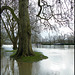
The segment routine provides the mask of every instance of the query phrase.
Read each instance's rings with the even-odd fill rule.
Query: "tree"
[[[13,49],[16,50],[17,48],[17,44],[18,36],[18,32],[17,31],[16,35],[15,37],[15,32],[17,29],[16,30],[16,25],[14,23],[16,22],[13,21],[10,25],[10,21],[8,26],[8,23],[5,23],[3,19],[2,18],[2,22],[5,29],[9,37],[9,38],[11,41],[13,45]]]
[[[0,25],[4,26],[5,29],[7,33],[9,38],[13,45],[13,49],[16,50],[17,49],[17,45],[18,35],[18,28],[17,23],[13,17],[12,16],[9,10],[5,10],[2,14],[1,21],[2,19],[2,24]],[[6,5],[6,6],[11,4],[11,6],[16,13],[17,11],[16,1],[10,0],[12,1],[6,0],[8,1],[4,1],[3,0],[2,5]]]
[[[17,22],[18,23],[18,27],[19,41],[19,46],[17,51],[15,55],[16,57],[25,56],[29,56],[34,55],[32,48],[31,41],[31,28],[29,19],[28,6],[29,8],[28,3],[29,0],[19,0],[19,18],[16,16],[12,8],[8,6],[2,6],[1,12],[5,9],[6,9],[10,10],[13,16]],[[61,12],[59,12],[55,13],[55,9],[54,11],[53,7],[54,9],[55,5],[59,5],[57,6],[61,7],[62,1],[60,0],[55,0],[55,4],[49,5],[47,4],[49,3],[44,0],[38,0],[38,5],[40,8],[40,9],[37,15],[38,18],[36,19],[40,20],[40,24],[41,22],[41,20],[46,20],[42,22],[44,23],[42,23],[46,28],[47,30],[47,28],[52,29],[56,29],[56,24],[52,25],[51,23],[51,19],[54,19],[54,22],[58,23],[60,26],[65,25],[69,23],[69,19],[70,20],[72,19],[68,17],[72,16],[70,14],[68,14],[68,10],[66,8],[66,11],[62,13],[59,7],[59,10],[57,10]],[[70,8],[73,10],[73,7]],[[40,3],[41,1],[42,5]],[[71,4],[73,3],[71,2],[70,2]],[[48,10],[45,9],[48,8]],[[42,17],[41,15],[42,12]],[[70,15],[71,16],[67,16],[69,15]],[[68,26],[70,27],[69,24]],[[49,10],[51,11],[48,11]]]
[[[2,23],[4,24],[1,24],[5,26],[4,27],[9,37],[9,38],[13,45],[13,49],[15,49],[16,51],[17,47],[18,33],[17,29],[18,31],[17,24],[17,23],[12,16],[9,10],[5,10],[2,14]],[[29,10],[30,23],[32,32],[32,36],[33,36],[33,32],[37,32],[36,33],[40,31],[41,30],[37,30],[39,29],[36,24],[37,20],[36,22],[36,17],[35,17],[33,12],[36,11],[32,9],[35,9],[31,6],[33,5],[29,5],[29,7],[28,7],[30,11]],[[10,5],[11,4],[12,9],[13,7],[14,13],[19,13],[17,12],[18,8],[18,3],[15,3],[19,1],[15,0],[17,1],[10,0],[12,1],[6,0],[8,1],[4,1],[3,0],[2,5],[4,5],[8,6],[8,3]],[[16,33],[16,37],[15,35]],[[16,7],[16,5],[17,5],[17,6]]]
[[[10,10],[13,16],[18,23],[18,27],[19,39],[19,46],[17,51],[15,55],[15,57],[25,56],[29,56],[34,55],[33,50],[32,52],[31,38],[31,30],[29,18],[28,9],[28,0],[19,0],[19,18],[17,18],[17,17],[14,13],[13,9],[8,6],[2,6],[1,12],[5,9],[6,9]],[[24,11],[24,9],[25,9],[25,10]]]
[[[19,32],[18,30],[19,34],[19,48],[16,54],[18,56],[29,56],[33,55],[32,47],[31,42],[31,30],[29,18],[28,9],[28,1],[30,0],[22,0],[24,1],[20,0],[19,1],[19,23],[18,28]],[[24,9],[25,9],[25,10],[24,11]]]

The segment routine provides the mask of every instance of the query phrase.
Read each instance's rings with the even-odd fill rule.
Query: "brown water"
[[[8,50],[12,50],[12,45],[3,45],[4,50],[2,51],[1,60],[1,75],[74,75],[74,46],[70,45],[71,46],[65,45],[67,46],[62,45],[64,46],[57,45],[59,46],[55,45],[57,46],[51,45],[53,46],[45,45],[38,45],[38,47],[37,49],[35,45],[33,45],[33,50],[36,51],[41,52],[45,55],[48,56],[48,59],[46,59],[36,62],[32,63],[18,62],[16,60],[10,59],[10,58],[9,56],[13,53],[5,52],[3,51]]]

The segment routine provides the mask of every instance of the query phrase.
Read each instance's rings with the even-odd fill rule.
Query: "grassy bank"
[[[13,57],[15,59],[20,62],[37,62],[43,59],[47,59],[48,57],[43,55],[41,52],[34,52],[35,55],[33,56],[29,56],[23,57],[23,56],[19,58],[17,58]],[[8,52],[15,52],[10,56],[11,58],[16,52],[16,50],[11,50],[13,51],[5,51]]]

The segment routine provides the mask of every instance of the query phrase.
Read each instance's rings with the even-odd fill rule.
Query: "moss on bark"
[[[19,32],[18,30],[19,34],[19,47],[15,55],[15,57],[18,57],[25,56],[23,57],[30,56],[34,55],[32,48],[31,41],[31,30],[29,17],[28,8],[28,1],[30,0],[22,0],[24,1],[20,0],[19,1],[19,23],[18,28]]]

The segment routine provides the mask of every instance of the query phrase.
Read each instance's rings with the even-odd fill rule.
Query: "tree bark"
[[[23,56],[29,56],[34,55],[34,54],[32,50],[31,39],[31,30],[29,18],[28,7],[28,0],[19,0],[19,23],[18,28],[19,32],[18,30],[19,34],[19,46],[17,51],[15,55],[18,57]]]
[[[17,50],[17,41],[14,41],[13,44],[13,49],[16,50]]]

